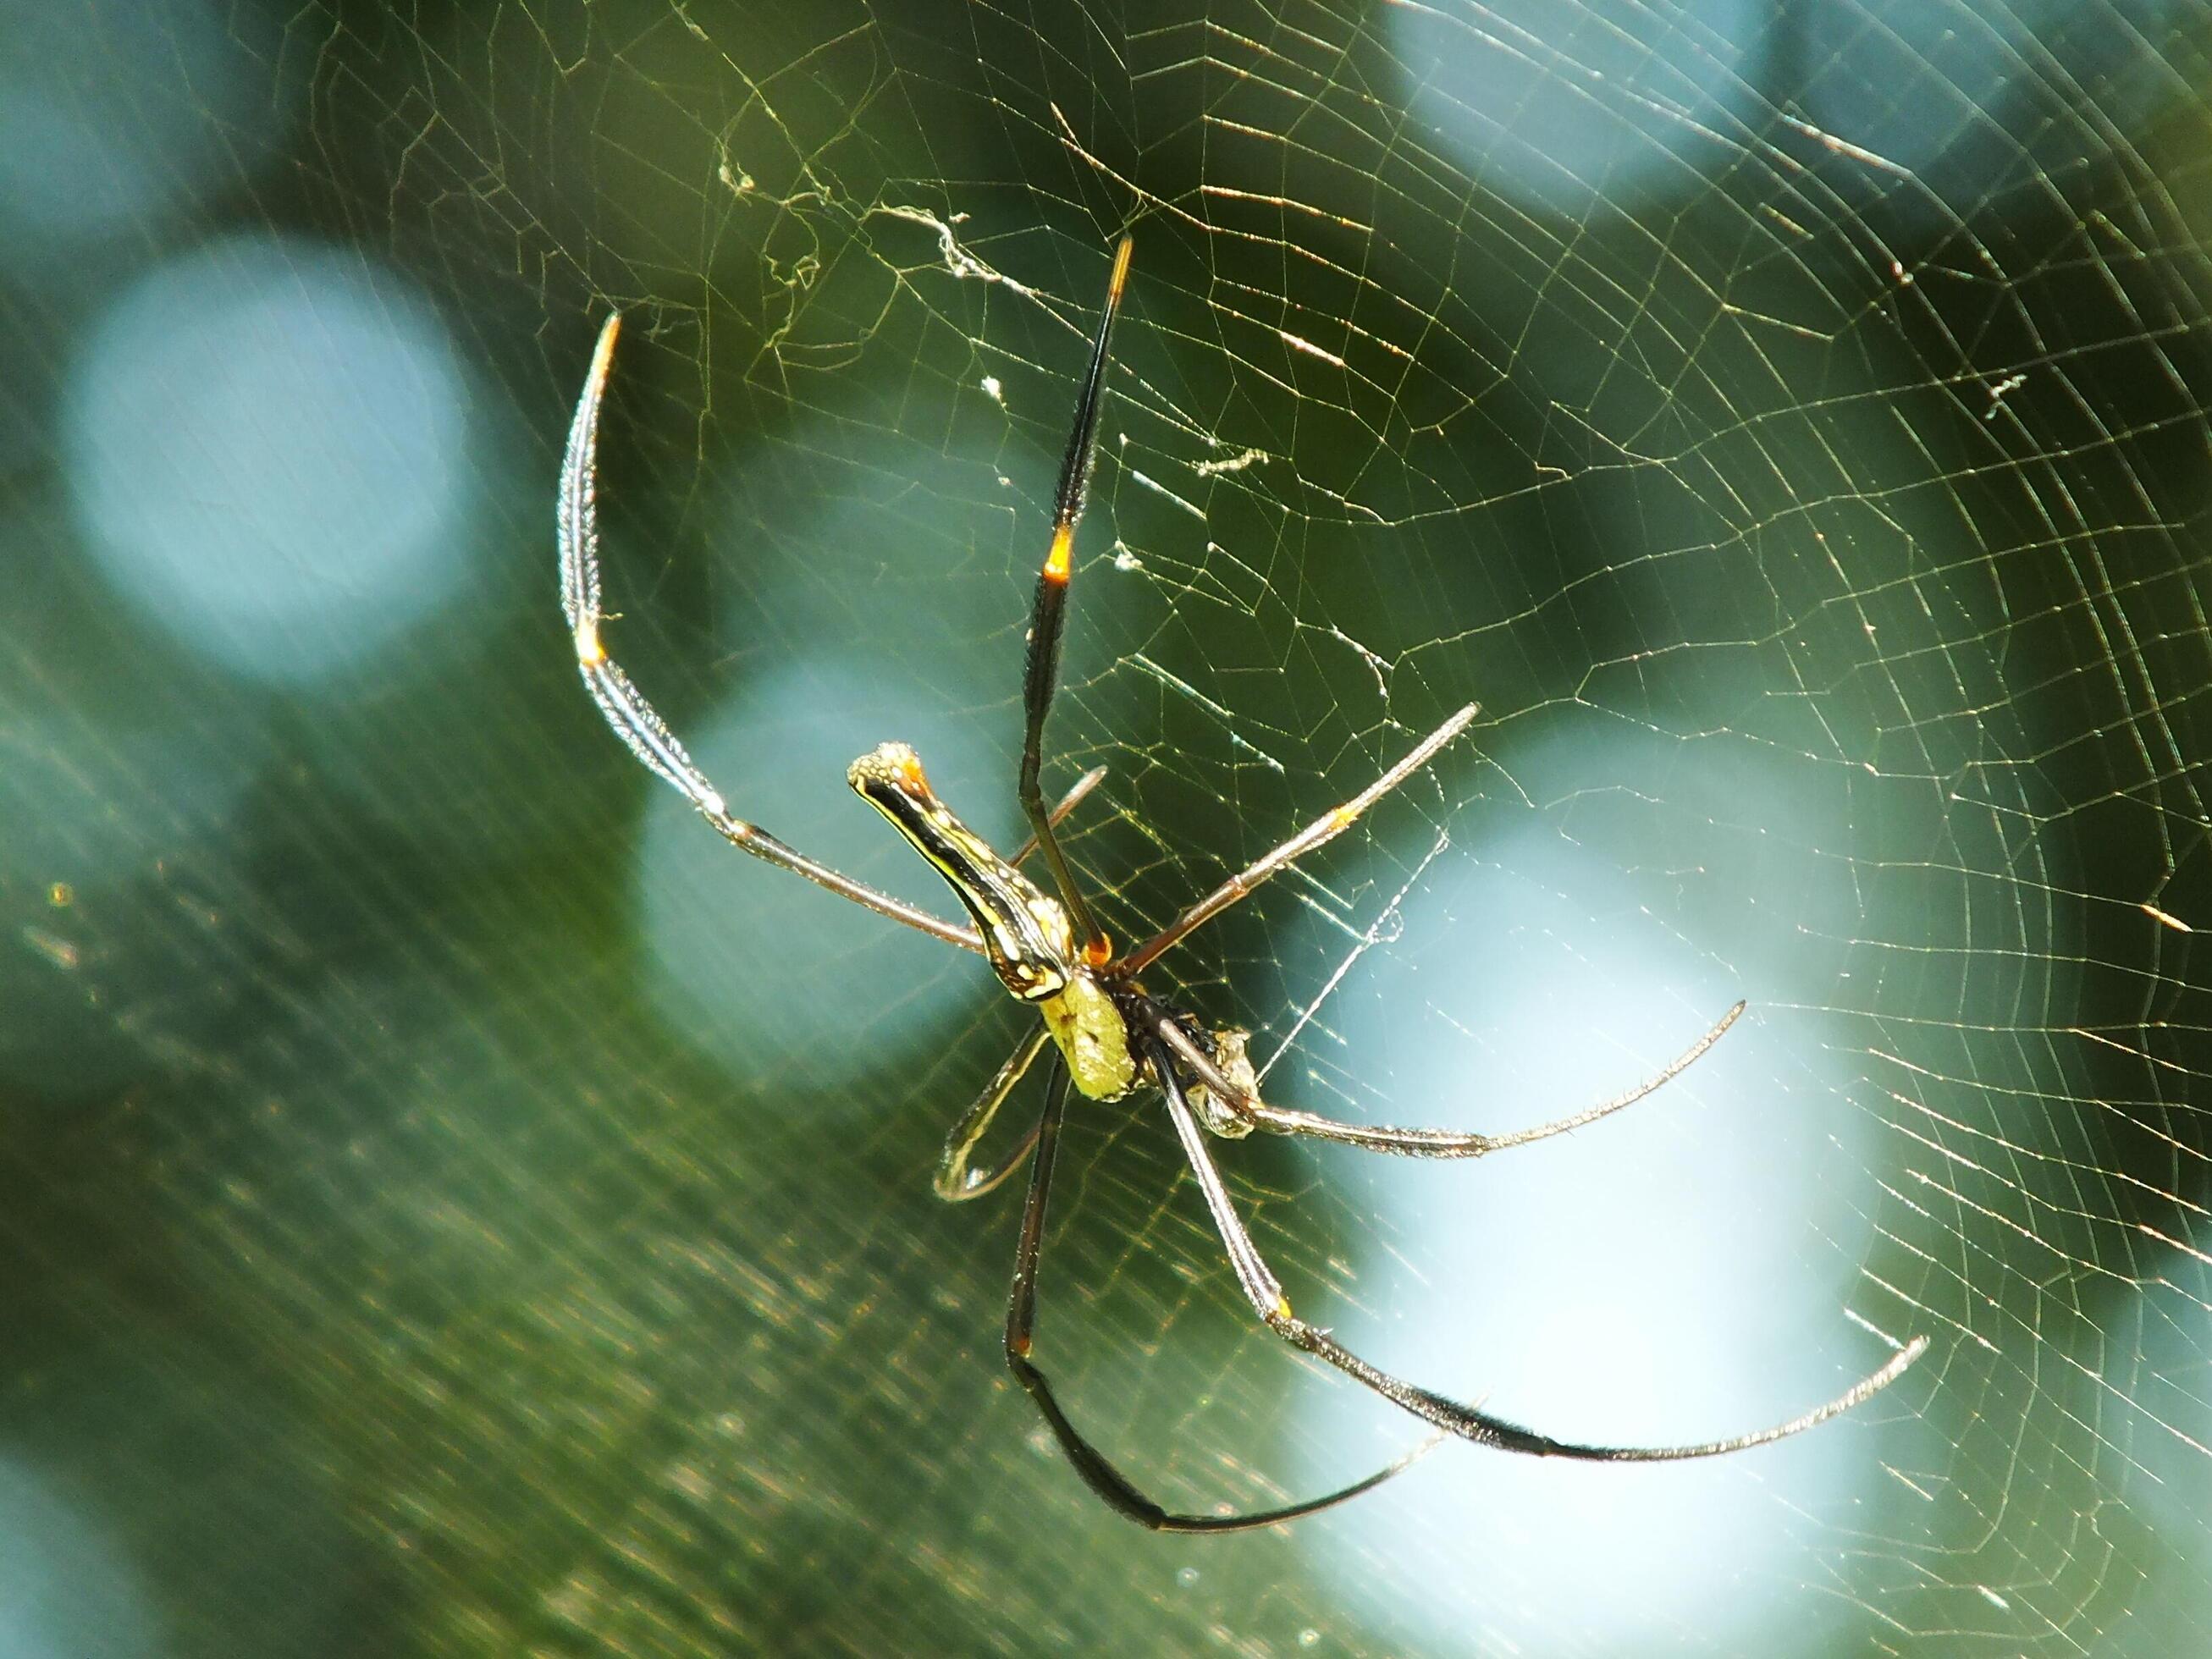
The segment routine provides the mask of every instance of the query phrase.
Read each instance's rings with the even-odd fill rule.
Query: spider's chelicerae
[[[1116,252],[1056,491],[1052,533],[1032,606],[1024,690],[1025,727],[1017,791],[1034,839],[1011,863],[995,854],[934,795],[912,748],[890,741],[852,763],[848,780],[948,882],[974,924],[957,926],[836,872],[737,816],[604,647],[594,499],[599,417],[620,318],[605,322],[568,438],[557,513],[563,601],[581,673],[605,719],[641,761],[686,796],[711,825],[740,849],[950,945],[982,955],[1009,994],[1042,1016],[948,1136],[935,1182],[939,1196],[956,1202],[989,1192],[1029,1158],[1030,1171],[1005,1334],[1006,1358],[1083,1480],[1118,1514],[1154,1530],[1216,1534],[1265,1526],[1323,1510],[1381,1484],[1447,1434],[1515,1453],[1609,1462],[1686,1460],[1735,1452],[1792,1436],[1857,1405],[1896,1379],[1926,1348],[1917,1337],[1847,1393],[1783,1425],[1714,1441],[1674,1447],[1604,1447],[1557,1441],[1383,1372],[1298,1317],[1238,1215],[1205,1137],[1241,1138],[1256,1128],[1408,1156],[1468,1158],[1576,1129],[1641,1099],[1698,1060],[1742,1012],[1741,1001],[1662,1073],[1618,1097],[1558,1121],[1505,1134],[1351,1124],[1263,1102],[1239,1031],[1212,1030],[1146,988],[1138,976],[1184,938],[1352,824],[1468,727],[1476,708],[1462,708],[1366,788],[1224,882],[1145,942],[1117,956],[1094,916],[1055,836],[1054,824],[1103,775],[1088,775],[1048,813],[1040,791],[1042,738],[1054,690],[1076,533],[1096,446],[1111,331],[1129,270],[1133,243],[1125,237]],[[1168,1512],[1146,1497],[1073,1425],[1031,1354],[1037,1273],[1058,1133],[1070,1081],[1086,1099],[1113,1103],[1145,1089],[1158,1091],[1244,1295],[1266,1326],[1296,1347],[1327,1361],[1439,1431],[1406,1458],[1339,1491],[1274,1510],[1202,1516]],[[1040,1119],[1016,1148],[988,1170],[970,1169],[970,1158],[994,1115],[1049,1043],[1054,1048]],[[1016,867],[1033,848],[1042,854],[1058,896],[1048,896]]]

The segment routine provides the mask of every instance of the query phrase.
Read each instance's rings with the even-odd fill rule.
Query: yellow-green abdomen
[[[1065,1059],[1076,1089],[1087,1098],[1114,1100],[1128,1092],[1136,1082],[1137,1065],[1130,1052],[1126,1023],[1109,995],[1089,974],[1077,973],[1060,993],[1037,1004]]]

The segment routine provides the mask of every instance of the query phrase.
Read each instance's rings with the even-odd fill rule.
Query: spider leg
[[[1660,1072],[1627,1091],[1572,1115],[1542,1125],[1498,1135],[1434,1128],[1352,1124],[1304,1111],[1270,1107],[1249,1090],[1239,1090],[1204,1051],[1177,1018],[1156,1003],[1142,1003],[1150,1029],[1169,1045],[1215,1099],[1250,1126],[1280,1134],[1315,1138],[1382,1152],[1437,1158],[1474,1158],[1575,1130],[1642,1100],[1681,1073],[1711,1048],[1744,1012],[1747,1004],[1740,1000],[1691,1046]]]
[[[968,1162],[1006,1099],[1030,1069],[1050,1038],[1050,1029],[1040,1021],[1013,1050],[983,1091],[957,1123],[945,1139],[933,1184],[937,1196],[951,1203],[980,1197],[995,1188],[1020,1165],[1038,1138],[1035,1127],[993,1169],[981,1174],[969,1170]]]
[[[1047,1378],[1030,1358],[1035,1316],[1036,1282],[1050,1181],[1068,1083],[1066,1069],[1055,1060],[1036,1137],[1036,1152],[1024,1214],[1006,1331],[1005,1349],[1009,1368],[1039,1409],[1066,1458],[1095,1495],[1124,1517],[1151,1530],[1174,1533],[1228,1533],[1263,1528],[1319,1512],[1354,1498],[1395,1475],[1437,1443],[1433,1437],[1391,1465],[1350,1486],[1320,1498],[1271,1510],[1241,1515],[1200,1516],[1165,1511],[1139,1492],[1071,1422],[1060,1407]]]
[[[1050,817],[1054,828],[1107,776],[1108,768],[1102,764],[1084,774],[1053,808]],[[1006,861],[1016,866],[1022,865],[1037,851],[1037,842],[1032,831]]]
[[[1025,727],[1017,795],[1053,873],[1054,881],[1092,966],[1102,965],[1110,951],[1057,842],[1043,805],[1040,786],[1042,736],[1056,685],[1075,532],[1082,514],[1096,447],[1110,336],[1128,274],[1133,242],[1125,235],[1115,251],[1106,301],[1081,392],[1057,488],[1052,539],[1040,574],[1031,616],[1024,684]]]
[[[1727,1438],[1675,1447],[1604,1447],[1554,1440],[1386,1373],[1334,1342],[1328,1334],[1294,1316],[1281,1287],[1237,1215],[1164,1045],[1156,1039],[1148,1045],[1175,1126],[1243,1290],[1263,1322],[1288,1343],[1340,1369],[1375,1392],[1437,1428],[1481,1445],[1527,1455],[1606,1462],[1674,1462],[1720,1455],[1771,1443],[1801,1432],[1858,1405],[1896,1380],[1929,1346],[1926,1337],[1915,1337],[1881,1368],[1836,1398],[1784,1424]]]
[[[856,903],[961,948],[981,953],[982,943],[974,929],[949,922],[811,860],[762,829],[731,815],[722,796],[694,763],[665,722],[605,651],[599,637],[603,615],[595,497],[599,419],[620,324],[619,312],[604,325],[568,434],[561,475],[557,524],[563,606],[573,634],[580,672],[605,720],[641,762],[686,796],[708,823],[738,848],[779,867],[795,872]]]
[[[1123,975],[1135,975],[1191,933],[1245,897],[1269,878],[1347,830],[1376,802],[1428,763],[1437,752],[1464,730],[1479,710],[1473,703],[1462,708],[1366,788],[1251,864],[1178,915],[1167,927],[1114,963],[1115,973]]]

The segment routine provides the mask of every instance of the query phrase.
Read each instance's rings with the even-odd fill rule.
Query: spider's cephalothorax
[[[1670,1462],[1730,1453],[1792,1436],[1856,1405],[1895,1380],[1927,1347],[1924,1337],[1901,1345],[1884,1365],[1834,1399],[1782,1425],[1727,1438],[1674,1447],[1598,1446],[1552,1439],[1379,1370],[1297,1317],[1241,1218],[1205,1137],[1237,1138],[1261,1129],[1408,1156],[1468,1158],[1578,1128],[1643,1098],[1698,1058],[1743,1012],[1741,1001],[1671,1064],[1634,1090],[1571,1116],[1509,1134],[1353,1124],[1264,1102],[1243,1031],[1212,1030],[1143,989],[1136,976],[1192,933],[1360,819],[1370,806],[1424,768],[1474,719],[1474,705],[1461,708],[1364,789],[1224,881],[1145,942],[1117,956],[1093,915],[1053,828],[1104,775],[1093,770],[1048,813],[1041,791],[1042,738],[1055,685],[1075,538],[1096,446],[1112,327],[1130,268],[1131,241],[1118,246],[1055,496],[1051,537],[1032,604],[1024,689],[1024,730],[1016,792],[1057,896],[1048,896],[1018,869],[1030,848],[1003,860],[936,799],[911,748],[885,743],[853,763],[848,780],[951,884],[975,926],[958,926],[844,875],[738,817],[605,647],[595,501],[598,424],[620,319],[606,321],[572,422],[562,471],[558,522],[563,603],[580,672],[610,726],[644,764],[685,795],[709,823],[743,851],[943,942],[984,956],[1006,991],[1042,1015],[946,1138],[935,1182],[939,1195],[953,1201],[981,1197],[1029,1161],[1030,1177],[1004,1341],[1007,1363],[1085,1483],[1121,1516],[1156,1530],[1206,1534],[1262,1527],[1330,1508],[1389,1479],[1444,1433],[1516,1453],[1607,1462]],[[1156,1087],[1247,1302],[1269,1329],[1432,1425],[1439,1435],[1389,1468],[1317,1498],[1249,1513],[1200,1516],[1167,1511],[1147,1498],[1073,1425],[1030,1353],[1037,1275],[1059,1128],[1070,1080],[1087,1097],[1110,1101]],[[997,1111],[1049,1044],[1054,1047],[1041,1115],[1025,1136],[988,1170],[970,1164]]]

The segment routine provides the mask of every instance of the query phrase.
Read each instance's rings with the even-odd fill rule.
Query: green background
[[[2195,8],[2134,4],[1753,9],[530,4],[75,7],[0,22],[16,106],[143,144],[98,237],[40,235],[21,167],[0,299],[0,1652],[235,1654],[1193,1651],[2160,1653],[2201,1646],[2212,1609],[2206,1096],[2207,726],[2208,28]],[[1278,1143],[1228,1149],[1235,1188],[1302,1311],[1425,1379],[1563,1434],[1694,1439],[1790,1415],[1927,1334],[1929,1357],[1820,1443],[1623,1486],[1456,1449],[1325,1522],[1224,1541],[1150,1538],[1099,1509],[1050,1452],[996,1351],[1018,1199],[944,1207],[927,1187],[939,1139],[1019,1029],[980,969],[726,851],[610,738],[576,682],[556,605],[550,521],[559,445],[599,319],[629,312],[603,448],[612,644],[746,812],[868,878],[950,908],[841,781],[853,753],[908,736],[977,827],[1009,842],[1024,611],[1107,249],[1138,237],[1047,782],[1110,768],[1073,848],[1126,938],[1352,791],[1460,702],[1484,705],[1474,732],[1367,824],[1156,975],[1211,1019],[1252,1025],[1284,1103],[1379,1120],[1516,1127],[1626,1086],[1745,996],[1742,1058],[1646,1102],[1659,1164],[1591,1130],[1555,1147],[1559,1198],[1528,1199],[1510,1158],[1419,1174]],[[465,391],[461,522],[435,605],[311,678],[242,673],[100,564],[101,500],[70,446],[91,343],[148,272],[265,243],[281,274],[323,258],[443,330]],[[1143,1103],[1073,1117],[1047,1267],[1042,1354],[1098,1438],[1171,1504],[1261,1505],[1358,1475],[1411,1432],[1252,1329],[1159,1116]],[[1641,1176],[1730,1268],[1782,1273],[1754,1306],[1662,1268],[1659,1296],[1754,1322],[1686,1369],[1732,1382],[1667,1415],[1664,1380],[1626,1358],[1589,1379],[1610,1420],[1526,1382],[1545,1346],[1527,1327],[1467,1363],[1419,1358],[1528,1273],[1559,1329],[1600,1346],[1648,1234],[1580,1256]],[[320,651],[392,596],[367,576],[271,634]],[[213,538],[275,477],[246,468],[184,492]],[[1625,1538],[1601,1522],[1629,1490],[1656,1519]],[[1460,1215],[1525,1216],[1477,1251]]]

